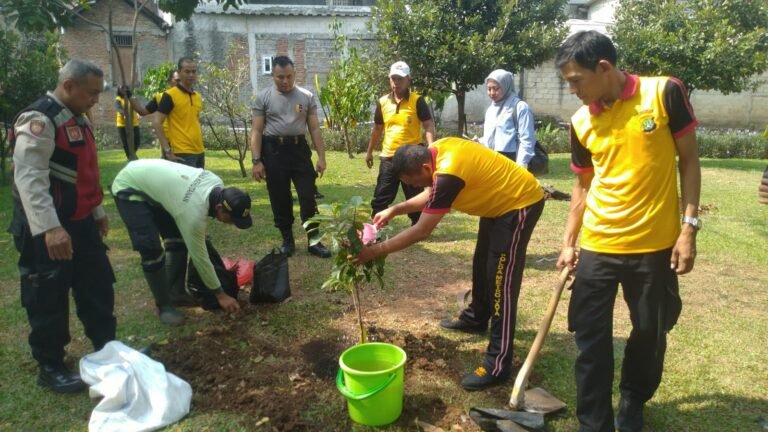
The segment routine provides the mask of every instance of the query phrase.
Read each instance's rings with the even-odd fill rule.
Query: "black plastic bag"
[[[548,166],[549,158],[548,154],[539,141],[536,141],[534,149],[534,156],[530,160],[528,166],[528,170],[535,176],[543,175],[548,173]]]
[[[221,257],[212,244],[210,240],[206,240],[206,245],[209,257],[224,292],[231,297],[237,299],[239,291],[236,272],[227,269]],[[190,259],[189,263],[187,277],[187,288],[191,295],[199,300],[204,310],[215,310],[221,308],[215,295],[211,290],[206,287]]]
[[[288,256],[277,249],[274,249],[254,265],[252,286],[249,299],[251,303],[279,303],[290,297]]]

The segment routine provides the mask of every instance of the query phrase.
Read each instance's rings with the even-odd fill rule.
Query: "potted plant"
[[[353,196],[348,203],[323,204],[319,206],[320,213],[306,222],[304,227],[313,226],[320,231],[322,235],[314,235],[313,244],[324,240],[333,252],[334,266],[329,277],[321,287],[330,291],[343,290],[351,293],[357,316],[360,329],[360,343],[368,342],[366,328],[363,322],[359,293],[361,284],[371,282],[375,279],[383,288],[383,279],[385,257],[381,257],[361,265],[356,265],[351,262],[350,258],[358,255],[365,245],[384,240],[389,230],[389,226],[379,229],[373,225],[365,222],[371,219],[369,207],[360,196]]]

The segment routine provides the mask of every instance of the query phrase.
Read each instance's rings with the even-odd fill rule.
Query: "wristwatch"
[[[254,165],[260,162],[262,162],[262,158],[252,158],[252,164],[254,164]]]
[[[691,225],[696,231],[700,230],[702,226],[702,222],[699,218],[695,217],[684,216],[682,220],[682,223]]]

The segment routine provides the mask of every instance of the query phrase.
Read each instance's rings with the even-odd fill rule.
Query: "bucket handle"
[[[337,376],[336,382],[337,388],[346,398],[358,401],[366,399],[373,396],[381,391],[391,384],[394,380],[396,376],[396,372],[392,372],[387,378],[384,383],[372,390],[366,393],[357,395],[351,392],[346,386],[344,382],[343,375],[341,367],[338,371]]]

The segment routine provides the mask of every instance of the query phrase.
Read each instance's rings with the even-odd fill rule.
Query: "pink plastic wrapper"
[[[364,223],[363,226],[362,238],[361,239],[364,244],[368,244],[376,240],[376,237],[378,229],[374,224]]]

